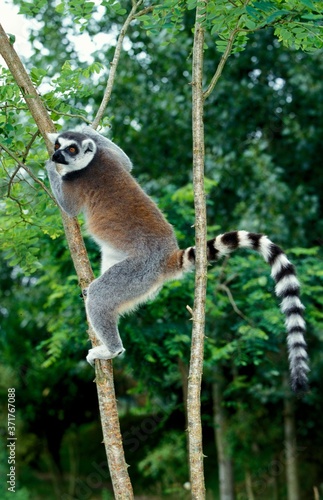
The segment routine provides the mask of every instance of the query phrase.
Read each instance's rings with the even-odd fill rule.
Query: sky
[[[0,0],[0,22],[7,33],[15,35],[16,39],[14,47],[18,55],[23,58],[29,58],[32,54],[32,47],[28,39],[28,32],[31,27],[35,29],[41,26],[38,21],[31,19],[27,19],[22,15],[18,14],[20,8],[14,5],[10,0]],[[75,46],[80,61],[85,62],[92,63],[93,59],[91,53],[106,44],[111,45],[115,45],[117,33],[99,33],[91,38],[86,32],[77,36],[72,34],[68,37],[71,44]],[[99,7],[93,16],[101,17],[105,10]],[[4,64],[3,60],[0,55],[0,63]],[[93,0],[99,6],[99,0]]]
[[[32,52],[31,46],[28,40],[28,27],[38,25],[37,21],[31,20],[26,20],[23,16],[18,14],[20,8],[5,0],[0,0],[0,22],[6,32],[15,35],[16,40],[14,45],[17,53],[21,56],[28,58]],[[3,63],[3,60],[0,61]]]

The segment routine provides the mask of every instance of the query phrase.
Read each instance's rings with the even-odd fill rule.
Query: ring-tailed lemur
[[[111,359],[124,352],[117,325],[119,316],[154,296],[166,281],[179,277],[186,271],[193,269],[195,262],[195,248],[179,249],[172,227],[152,200],[148,197],[130,174],[132,164],[128,157],[119,147],[87,126],[82,133],[70,131],[60,134],[49,134],[56,151],[46,165],[53,192],[61,208],[70,216],[76,216],[80,211],[84,211],[88,231],[102,250],[101,276],[93,281],[87,290],[86,307],[89,320],[102,345],[89,350],[87,361],[93,365],[95,359]],[[293,266],[280,248],[263,235],[241,231],[234,231],[217,236],[207,242],[208,256],[210,262],[239,248],[250,248],[259,252],[271,267],[271,274],[276,283],[275,293],[282,299],[281,310],[285,313],[292,389],[298,393],[306,390],[307,383],[308,359],[304,337],[305,327],[302,304],[299,297],[300,286]],[[55,163],[60,165],[60,173],[56,169]]]

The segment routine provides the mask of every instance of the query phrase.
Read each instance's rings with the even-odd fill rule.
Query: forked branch
[[[241,14],[237,20],[235,26],[232,30],[227,43],[226,48],[222,56],[208,87],[204,93],[204,99],[207,99],[214,89],[221,75],[225,65],[228,59],[232,52],[233,47],[236,37],[241,30],[238,26],[241,26]],[[250,0],[245,0],[244,5],[246,7]],[[231,3],[236,7],[236,6],[232,1]]]
[[[132,8],[124,24],[121,29],[117,42],[115,49],[113,60],[110,64],[110,70],[105,91],[99,108],[94,120],[93,119],[92,127],[96,130],[105,112],[107,106],[110,100],[113,87],[115,79],[117,67],[119,62],[122,49],[122,46],[126,33],[131,22],[135,17],[136,12],[138,8],[142,3],[143,0],[138,0],[137,2],[133,2]]]
[[[128,473],[123,450],[114,387],[112,361],[96,361],[96,381],[104,440],[112,482],[116,499],[133,499],[132,487]],[[20,89],[30,111],[46,143],[49,154],[53,147],[47,136],[47,132],[55,132],[55,128],[42,101],[39,96],[2,26],[0,24],[0,52]],[[94,278],[88,258],[77,219],[68,217],[65,213],[61,212],[66,237],[81,288],[86,288]],[[99,344],[92,329],[88,329],[91,341],[94,346]]]
[[[0,141],[0,151],[3,150],[16,162],[18,166],[12,175],[11,174],[9,185],[12,183],[15,176],[21,168],[26,171],[33,180],[41,186],[41,187],[47,194],[52,200],[56,205],[57,203],[54,197],[41,180],[37,178],[29,168],[8,148],[3,144]]]

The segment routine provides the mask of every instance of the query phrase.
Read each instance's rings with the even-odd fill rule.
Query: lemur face
[[[74,132],[68,132],[61,134],[48,134],[51,141],[54,145],[55,152],[52,157],[52,161],[63,166],[62,172],[63,174],[85,168],[91,161],[96,153],[97,147],[93,140],[83,134]]]

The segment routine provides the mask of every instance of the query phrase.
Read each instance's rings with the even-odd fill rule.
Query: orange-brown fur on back
[[[98,151],[95,164],[90,164],[76,180],[65,180],[63,187],[66,197],[74,197],[78,199],[80,204],[79,208],[85,210],[88,231],[92,235],[102,241],[108,241],[119,249],[128,253],[137,252],[141,244],[153,239],[164,241],[168,239],[173,243],[173,248],[177,249],[177,246],[172,227],[166,220],[161,212],[149,197],[145,193],[129,173],[113,158],[103,151]]]

